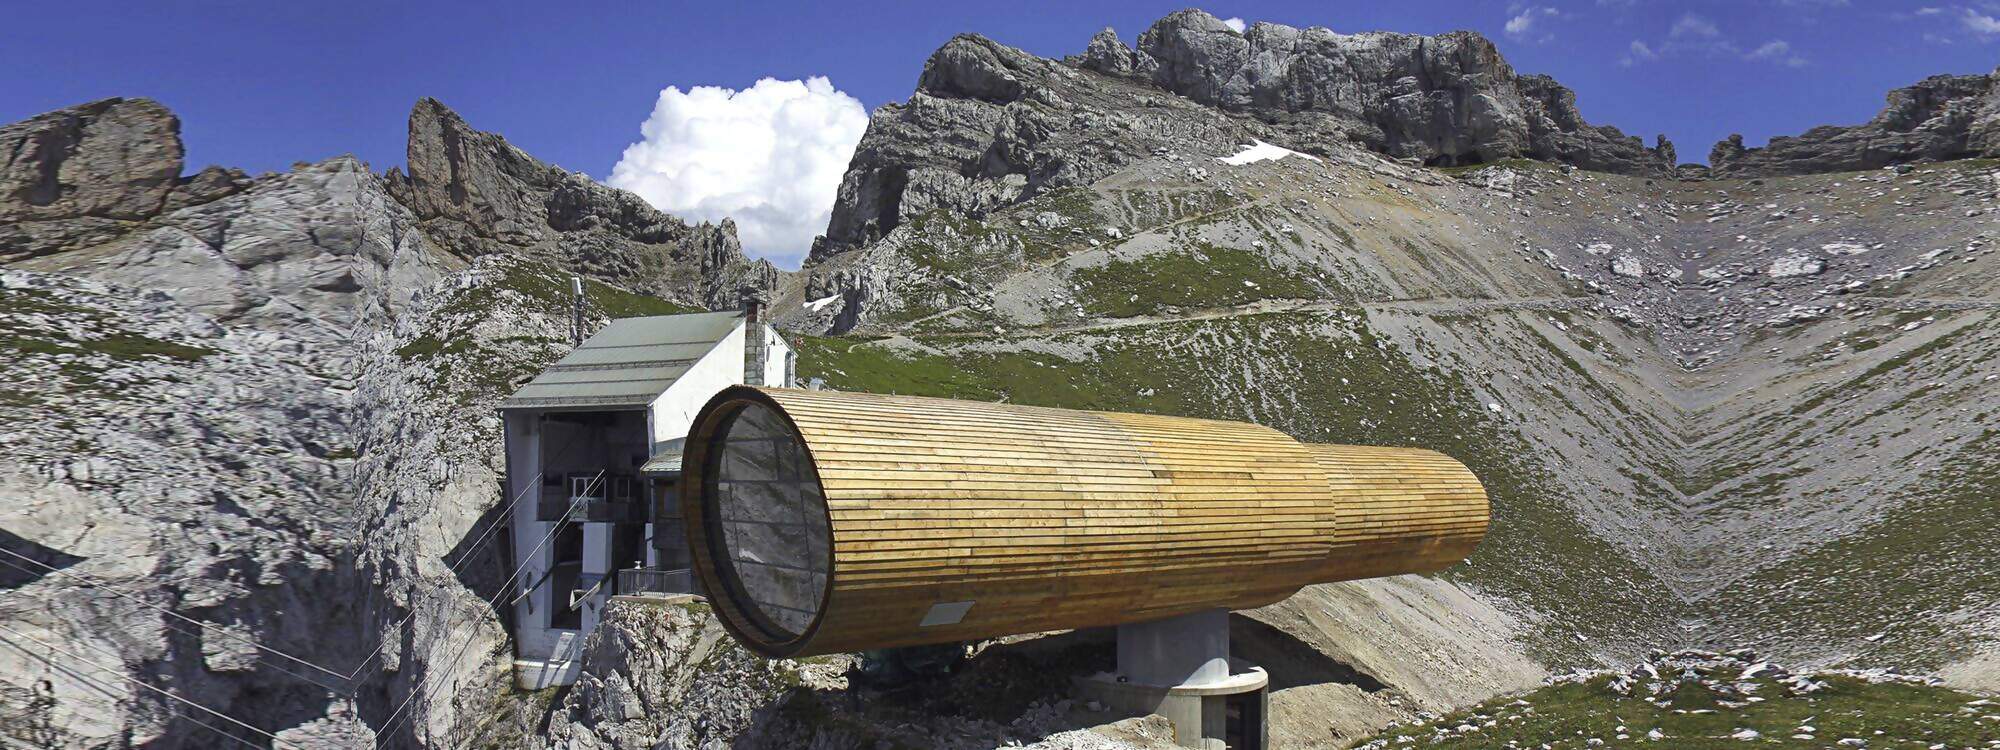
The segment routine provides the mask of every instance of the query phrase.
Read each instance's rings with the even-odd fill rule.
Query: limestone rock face
[[[551,713],[546,746],[615,749],[719,746],[737,739],[762,721],[769,722],[774,708],[802,684],[802,671],[817,671],[804,679],[833,680],[839,673],[832,667],[763,659],[739,647],[701,605],[618,602],[607,608],[603,625],[586,641],[580,679]]]
[[[149,99],[110,98],[47,113],[0,128],[0,211],[0,261],[45,254],[65,248],[106,241],[167,210],[206,202],[243,189],[250,181],[239,171],[213,167],[184,182],[180,176],[184,153],[179,136],[180,122],[167,108]]]
[[[0,152],[9,155],[0,172],[0,220],[46,220],[89,216],[114,219],[141,220],[158,212],[179,176],[183,154],[179,136],[179,121],[166,108],[151,100],[112,98],[51,112],[0,129]]]
[[[0,549],[9,590],[0,617],[8,639],[30,638],[124,667],[123,676],[163,684],[300,747],[455,747],[506,693],[508,636],[490,603],[508,570],[504,553],[486,533],[504,463],[493,405],[517,382],[567,351],[569,274],[619,281],[693,305],[777,278],[774,268],[745,260],[731,224],[689,226],[629,195],[547,167],[436,106],[420,105],[416,154],[425,189],[377,174],[349,155],[250,180],[239,171],[213,167],[182,179],[175,119],[152,102],[99,102],[8,126],[8,191],[0,195],[0,429]],[[187,720],[171,700],[96,673],[97,685],[60,660],[0,647],[0,733],[52,746],[212,747],[229,741]],[[613,313],[609,294],[585,309],[591,326]]]
[[[391,192],[418,215],[426,232],[450,252],[466,258],[498,253],[527,254],[686,303],[720,308],[733,303],[740,287],[772,288],[778,282],[777,270],[766,261],[751,261],[743,253],[733,222],[692,225],[651,207],[639,197],[535,159],[496,134],[474,130],[459,115],[435,99],[425,98],[414,106],[409,119],[408,174],[392,168],[386,177]]]
[[[1868,123],[1851,126],[1820,126],[1793,137],[1773,137],[1765,148],[1746,148],[1739,134],[1717,143],[1710,152],[1710,174],[1721,177],[1746,177],[1865,170],[1896,164],[2000,155],[2000,97],[1995,90],[1996,75],[1940,75],[1888,93],[1886,106]]]
[[[1384,33],[1348,35],[1261,22],[1240,34],[1204,11],[1190,10],[1170,14],[1140,35],[1137,50],[1126,46],[1110,28],[1092,37],[1084,53],[1057,64],[972,34],[954,37],[929,58],[912,99],[877,110],[842,183],[827,233],[812,255],[814,262],[878,239],[912,217],[937,208],[978,216],[1059,187],[1087,184],[1158,148],[1188,146],[1213,138],[1257,138],[1311,150],[1350,141],[1395,158],[1449,166],[1525,157],[1615,173],[1664,174],[1673,168],[1673,148],[1662,138],[1654,149],[1614,128],[1589,125],[1578,113],[1572,92],[1545,76],[1518,76],[1488,39],[1467,32],[1430,36]]]
[[[1107,27],[1092,37],[1083,55],[1065,60],[1073,65],[1113,76],[1128,76],[1142,73],[1150,76],[1151,71],[1147,66],[1156,64],[1151,58],[1141,56],[1124,44],[1114,29]]]
[[[1490,41],[1475,33],[1456,32],[1435,36],[1386,33],[1340,34],[1320,27],[1302,29],[1262,22],[1239,34],[1205,11],[1187,10],[1168,15],[1139,37],[1138,55],[1154,61],[1149,79],[1164,89],[1235,113],[1328,113],[1353,126],[1351,135],[1368,147],[1394,157],[1450,165],[1528,157],[1617,173],[1652,173],[1664,170],[1660,153],[1612,128],[1589,126],[1575,108],[1573,92],[1545,76],[1518,76]]]

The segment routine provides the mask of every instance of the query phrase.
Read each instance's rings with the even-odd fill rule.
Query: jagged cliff
[[[1469,564],[1444,575],[1325,586],[1231,620],[1240,654],[1273,669],[1272,733],[1289,747],[1333,747],[1385,725],[1531,686],[1551,670],[1618,663],[1658,646],[1747,644],[1807,666],[1895,666],[1989,689],[2000,685],[1994,517],[1995,257],[1996,174],[1984,161],[1760,180],[1671,181],[1672,151],[1583,123],[1566,88],[1515,72],[1477,35],[1340,34],[1261,23],[1240,35],[1199,11],[1164,18],[1130,47],[1104,33],[1068,61],[1042,60],[973,35],[954,38],[932,56],[910,101],[878,110],[843,182],[827,238],[797,275],[743,257],[731,224],[691,224],[526,154],[427,99],[412,108],[407,169],[380,174],[347,156],[255,178],[213,166],[187,177],[173,115],[149,100],[105,100],[0,127],[0,551],[0,733],[60,746],[212,747],[216,717],[123,680],[166,686],[251,725],[221,730],[254,743],[328,747],[944,746],[1156,747],[1161,728],[1065,702],[1063,680],[1108,654],[1092,633],[981,644],[970,669],[901,697],[847,685],[840,663],[765,663],[734,650],[699,609],[634,604],[591,638],[579,687],[553,695],[508,689],[500,550],[482,534],[501,508],[496,399],[567,348],[567,276],[586,276],[592,320],[727,305],[740,285],[765,287],[800,352],[800,373],[845,388],[1254,420],[1311,440],[1436,447],[1473,466],[1496,502],[1494,533]],[[1852,147],[1898,162],[1983,153],[1984,76],[1903,92],[1875,124],[1716,161],[1722,177],[1878,166]]]
[[[1995,96],[1995,75],[1941,75],[1889,92],[1885,108],[1867,123],[1853,126],[1820,126],[1794,137],[1774,136],[1764,148],[1746,148],[1739,134],[1716,144],[1710,154],[1709,171],[1716,176],[1745,177],[1810,174],[1872,169],[1891,165],[1973,158],[1990,158],[2000,154],[2000,99]]]
[[[1468,31],[1435,36],[1386,33],[1343,35],[1318,27],[1303,30],[1262,21],[1239,33],[1205,11],[1187,10],[1166,16],[1140,35],[1137,49],[1127,48],[1109,28],[1092,38],[1084,54],[1062,62],[1041,59],[977,35],[956,36],[929,58],[911,100],[877,110],[851,164],[817,259],[879,237],[910,217],[935,208],[974,215],[1055,189],[1089,184],[1156,148],[1245,132],[1314,152],[1347,142],[1430,165],[1468,165],[1521,156],[1617,173],[1664,174],[1674,167],[1674,151],[1662,136],[1654,149],[1614,128],[1588,125],[1574,106],[1574,94],[1546,76],[1518,76],[1489,40]]]
[[[490,407],[509,383],[557,356],[567,339],[566,273],[592,278],[592,318],[691,309],[750,284],[775,284],[776,270],[743,257],[731,226],[687,225],[626,195],[540,163],[427,99],[412,111],[411,173],[379,175],[349,156],[254,178],[215,168],[182,180],[177,120],[156,102],[109,99],[6,127],[9,142],[0,279],[0,369],[9,385],[0,389],[0,545],[13,583],[0,608],[8,705],[51,705],[33,717],[65,746],[211,747],[219,739],[194,723],[223,724],[209,709],[255,726],[222,729],[257,743],[276,731],[295,744],[341,747],[357,736],[397,745],[447,745],[482,718],[505,683],[505,634],[488,598],[502,575],[504,553],[479,534],[496,505],[498,427]],[[204,704],[201,710],[127,681],[167,686]]]

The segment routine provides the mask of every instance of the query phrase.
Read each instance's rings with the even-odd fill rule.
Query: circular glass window
[[[802,634],[816,617],[827,587],[831,536],[825,500],[804,447],[785,420],[771,407],[754,402],[738,410],[720,431],[712,450],[707,492],[708,535],[717,570],[738,605],[775,640],[789,640]]]

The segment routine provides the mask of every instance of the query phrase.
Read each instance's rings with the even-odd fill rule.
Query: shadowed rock
[[[1710,154],[1710,172],[1717,177],[1743,177],[1865,170],[1896,164],[2000,156],[2000,103],[1994,96],[1995,75],[1939,75],[1888,93],[1886,106],[1868,123],[1852,126],[1817,126],[1800,135],[1772,137],[1767,147],[1745,148],[1742,136],[1734,134],[1714,146]]]
[[[189,181],[179,178],[184,156],[177,118],[161,104],[149,99],[109,98],[47,113],[0,128],[0,210],[0,262],[106,241],[165,211],[213,200],[242,189],[250,180],[239,171],[211,167]]]
[[[417,214],[427,234],[447,250],[464,258],[506,252],[537,257],[662,296],[715,307],[731,305],[735,291],[745,285],[769,289],[777,284],[777,270],[766,261],[751,261],[742,251],[733,222],[690,224],[656,209],[637,196],[533,158],[498,135],[473,129],[456,113],[435,99],[425,98],[415,104],[409,117],[408,174],[392,168],[385,177],[391,194]]]
[[[1352,35],[1259,22],[1241,34],[1206,12],[1189,10],[1171,14],[1140,35],[1137,49],[1127,47],[1110,28],[1093,35],[1084,53],[1057,64],[972,34],[954,37],[931,56],[910,100],[877,110],[842,183],[825,239],[814,248],[813,262],[873,241],[912,217],[937,208],[977,216],[1055,188],[1088,183],[1159,147],[1184,147],[1207,138],[1259,137],[1312,151],[1319,143],[1354,142],[1386,155],[1445,167],[1525,157],[1613,173],[1666,174],[1674,167],[1672,146],[1662,136],[1654,149],[1612,127],[1589,125],[1575,107],[1574,93],[1545,76],[1518,76],[1488,39],[1466,31],[1434,36],[1372,32]]]

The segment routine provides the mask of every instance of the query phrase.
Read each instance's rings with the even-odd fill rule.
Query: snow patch
[[[1243,146],[1243,150],[1232,156],[1218,158],[1218,161],[1234,166],[1238,166],[1263,161],[1275,161],[1292,155],[1314,162],[1321,161],[1318,157],[1298,152],[1254,139],[1252,144]]]
[[[836,294],[803,303],[803,308],[812,312],[818,312],[838,299],[840,295]]]

